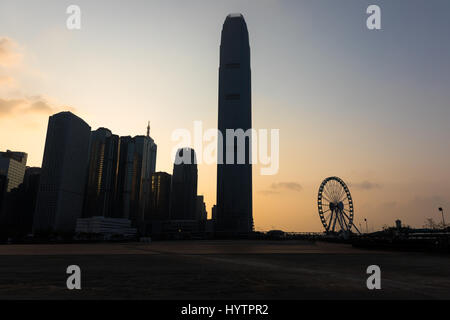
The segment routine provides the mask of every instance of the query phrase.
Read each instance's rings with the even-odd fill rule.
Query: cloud
[[[48,115],[56,113],[64,109],[64,110],[75,111],[75,108],[65,107],[57,107],[46,99],[40,96],[33,97],[16,99],[4,99],[0,98],[0,118],[9,116],[14,115],[27,113],[28,114],[43,114]]]
[[[18,44],[11,39],[6,37],[0,37],[0,67],[12,67],[20,64],[22,60],[22,55],[19,51],[19,47]]]
[[[7,89],[1,90],[0,105],[0,119],[12,116],[36,114],[44,115],[48,115],[56,113],[64,109],[74,112],[75,108],[61,107],[57,107],[55,103],[48,98],[40,95],[27,96],[26,94],[16,94],[21,91],[15,76],[18,71],[25,72],[26,68],[19,68],[13,71],[10,67],[22,67],[22,63],[23,55],[20,51],[19,45],[13,40],[7,37],[0,37],[0,89]],[[9,90],[14,89],[14,91]]]
[[[24,103],[24,100],[20,99],[1,99],[0,97],[0,117],[7,115],[11,113],[18,108]]]
[[[53,113],[55,110],[55,108],[54,108],[47,103],[48,102],[41,100],[39,100],[31,104],[27,110],[29,112],[49,113]]]
[[[276,190],[285,189],[295,191],[299,191],[303,188],[302,187],[299,183],[293,182],[281,182],[277,183],[273,183],[271,186],[271,189]]]
[[[301,191],[302,187],[299,183],[293,182],[280,182],[276,183],[272,183],[272,184],[268,190],[261,190],[260,193],[266,195],[272,195],[281,193],[281,191],[285,190],[298,192]]]
[[[279,191],[269,190],[262,190],[258,192],[264,195],[273,195],[281,193]]]
[[[352,184],[351,186],[355,188],[366,190],[378,189],[382,187],[379,184],[365,180],[359,183]]]

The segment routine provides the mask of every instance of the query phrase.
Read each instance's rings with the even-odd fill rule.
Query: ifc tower
[[[227,129],[237,130],[241,129],[245,132],[251,128],[251,77],[249,37],[246,23],[242,14],[229,14],[225,20],[222,31],[220,50],[218,120],[218,130],[222,133],[223,145],[219,140],[218,153],[217,178],[217,214],[215,226],[216,231],[237,234],[253,232],[252,197],[252,168],[250,155],[251,145],[251,136],[247,136],[245,140],[245,163],[237,163],[237,146],[238,140],[234,138],[234,142],[227,138]],[[234,162],[229,164],[227,160],[230,152],[234,152]]]

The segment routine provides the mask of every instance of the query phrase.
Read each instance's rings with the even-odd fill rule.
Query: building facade
[[[84,203],[83,217],[102,216],[109,217],[113,215],[112,212],[114,204],[115,195],[117,184],[117,176],[119,152],[119,137],[112,134],[110,130],[105,128],[101,128],[91,132],[89,149],[86,188]]]
[[[168,220],[169,218],[170,199],[171,181],[172,176],[165,172],[157,172],[152,175],[152,192],[151,203],[152,207],[151,214],[151,220]]]
[[[87,167],[90,132],[90,126],[84,121],[70,112],[61,112],[50,117],[47,132],[37,201],[33,224],[33,232],[37,234],[58,233],[71,233],[75,232],[76,221],[82,213]]]
[[[154,141],[150,136],[150,131],[148,127],[146,136],[126,137],[120,137],[119,156],[117,175],[116,209],[113,217],[130,219],[133,226],[145,225],[145,222],[149,220],[151,215],[151,205],[152,175],[155,171],[156,165],[157,146]]]
[[[8,180],[7,192],[9,192],[13,189],[18,187],[23,181],[24,176],[26,168],[27,154],[23,152],[17,152],[8,150],[5,152],[0,152],[0,173],[6,176]]]
[[[218,128],[224,138],[224,144],[218,146],[217,184],[217,208],[216,231],[235,233],[250,233],[253,229],[252,198],[252,169],[250,153],[251,147],[251,134],[246,137],[244,142],[234,138],[226,139],[228,129],[246,131],[252,128],[251,103],[251,78],[249,37],[246,22],[241,14],[230,14],[225,20],[222,31],[220,50],[219,89]],[[238,163],[238,143],[244,144],[245,155],[243,163]],[[230,164],[229,159],[233,159]]]
[[[36,202],[39,185],[41,171],[40,168],[32,167],[27,167],[25,171],[23,182],[18,187],[13,189],[4,195],[4,204],[0,216],[0,233],[7,237],[18,238],[24,237],[32,232],[34,211],[36,207]]]
[[[197,182],[198,176],[196,156],[194,150],[189,148],[178,149],[173,169],[171,185],[170,208],[170,220],[195,220],[196,216],[197,190]]]

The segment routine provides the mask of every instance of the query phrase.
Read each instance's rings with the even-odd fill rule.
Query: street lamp
[[[445,226],[445,221],[444,216],[443,209],[444,208],[440,207],[437,209],[441,212],[442,216],[443,225],[444,229],[446,225]]]
[[[364,219],[364,220],[366,224],[366,233],[369,233],[368,228],[367,218]]]

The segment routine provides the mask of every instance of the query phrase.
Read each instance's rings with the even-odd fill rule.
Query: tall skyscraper
[[[241,164],[237,163],[237,143],[239,143],[235,137],[234,141],[227,141],[226,136],[227,129],[237,130],[241,129],[245,132],[252,127],[251,119],[251,78],[249,37],[246,22],[241,14],[230,14],[226,19],[223,26],[221,38],[219,78],[219,95],[218,128],[224,138],[223,147],[219,143],[217,174],[217,216],[215,230],[236,233],[247,233],[253,231],[252,198],[252,168],[250,157],[251,134],[245,140],[245,162]],[[226,162],[230,152],[234,152],[234,163],[232,164]],[[235,148],[230,147],[232,142]]]
[[[132,220],[133,226],[137,226],[150,218],[151,206],[151,179],[156,167],[157,146],[154,141],[150,136],[150,127],[147,126],[147,136],[125,137],[120,137],[120,145],[117,188],[117,200],[115,217],[126,218]]]
[[[105,128],[100,128],[91,132],[88,159],[88,166],[83,215],[85,217],[101,216],[108,217],[112,216],[113,204],[117,182],[118,155],[119,151],[119,137],[112,134],[110,130]]]
[[[62,233],[70,233],[75,232],[76,220],[81,216],[87,168],[88,152],[90,133],[90,126],[84,121],[70,112],[61,112],[50,117],[48,125],[36,209],[33,222],[33,233],[47,233],[51,232]]]
[[[150,136],[136,136],[134,139],[135,146],[134,165],[134,175],[132,183],[133,183],[131,193],[132,217],[131,219],[140,224],[150,219],[151,203],[150,205],[151,197],[151,183],[152,175],[155,171],[156,165],[156,157],[157,147],[153,140]]]
[[[195,220],[196,216],[197,190],[197,183],[198,177],[196,156],[194,150],[189,148],[182,148],[177,151],[173,172],[171,184],[170,209],[170,219],[175,220]]]
[[[151,220],[169,220],[170,197],[171,181],[172,176],[165,172],[157,172],[152,174],[152,192],[151,203],[152,207],[151,214]]]
[[[130,201],[131,189],[133,177],[134,147],[134,142],[132,137],[128,136],[120,137],[120,142],[118,172],[117,182],[116,203],[114,213],[114,218],[123,218],[130,219]]]
[[[26,167],[27,158],[27,154],[23,152],[16,152],[8,150],[5,152],[0,152],[0,174],[4,174],[8,179],[7,192],[11,191],[13,189],[18,187],[23,181],[24,176]]]

